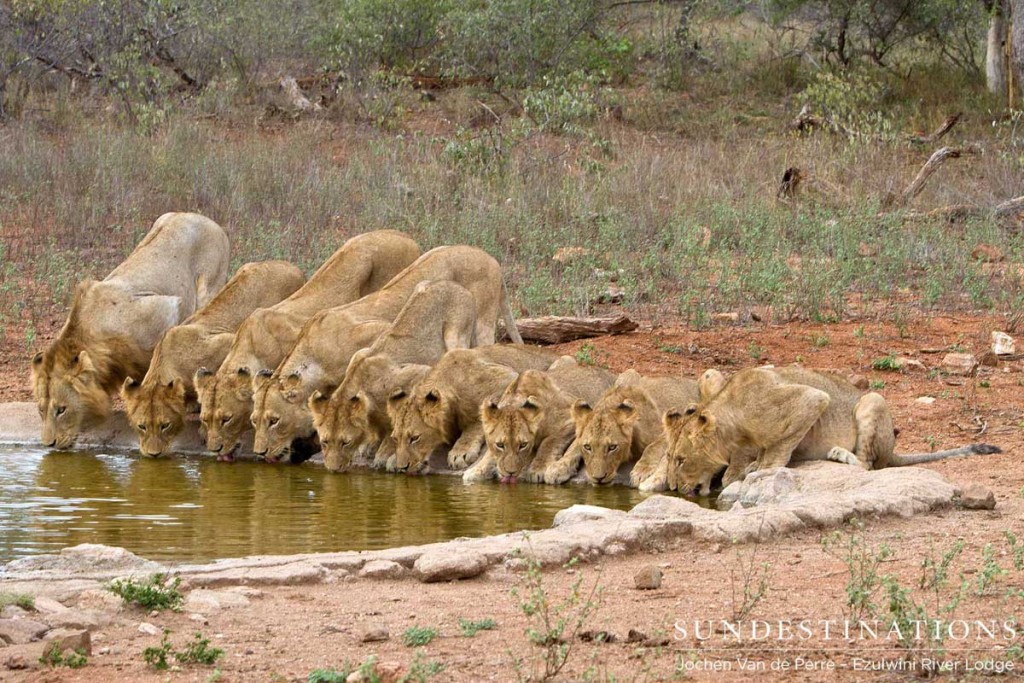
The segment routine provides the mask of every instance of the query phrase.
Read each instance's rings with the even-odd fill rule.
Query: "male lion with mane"
[[[141,453],[155,457],[162,454],[184,427],[186,413],[197,398],[192,378],[199,367],[219,367],[234,340],[236,328],[256,309],[274,305],[299,289],[305,281],[302,271],[292,264],[282,260],[244,264],[216,296],[205,306],[179,325],[168,330],[155,348],[150,366],[141,382],[130,376],[124,380],[121,390],[129,422],[138,434]]]
[[[751,472],[788,466],[792,462],[830,460],[871,469],[914,465],[959,456],[1002,452],[997,447],[981,444],[927,454],[895,455],[895,436],[891,414],[883,397],[876,393],[864,393],[840,376],[796,367],[779,368],[748,368],[726,379],[717,370],[709,370],[699,379],[700,399],[683,410],[673,409],[664,414],[665,435],[668,443],[667,484],[671,489],[708,495],[713,477],[724,468],[723,487],[742,479]]]
[[[165,332],[202,307],[217,293],[227,279],[230,245],[224,230],[210,219],[194,213],[168,213],[161,216],[131,254],[102,281],[86,280],[76,286],[69,316],[55,341],[44,351],[36,354],[31,363],[32,386],[42,420],[42,441],[47,447],[69,448],[81,432],[104,422],[112,409],[111,399],[127,376],[142,376],[149,366],[153,350]]]

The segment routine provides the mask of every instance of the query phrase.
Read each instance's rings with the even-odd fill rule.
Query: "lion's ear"
[[[96,368],[90,355],[84,348],[77,356],[77,362],[80,372],[85,373],[91,373],[96,372]]]
[[[724,375],[716,369],[709,369],[702,374],[698,381],[698,390],[701,401],[707,402],[719,393],[722,389],[726,381]]]
[[[326,404],[329,396],[319,390],[315,390],[308,399],[307,404],[311,412],[315,415],[321,415],[326,407]]]
[[[252,381],[254,389],[260,389],[265,387],[270,383],[273,374],[271,370],[265,369],[260,369]]]
[[[498,403],[495,399],[491,399],[484,402],[481,407],[481,416],[482,420],[488,420],[493,422],[497,419],[500,411]]]
[[[572,417],[575,422],[580,422],[592,416],[593,410],[590,404],[583,400],[578,400],[571,406],[571,413]]]
[[[629,369],[620,374],[615,381],[615,386],[620,387],[624,387],[633,386],[637,384],[642,380],[642,376],[634,369]]]
[[[193,379],[194,386],[198,389],[204,389],[213,376],[214,373],[204,366],[199,368],[194,374]]]
[[[435,390],[431,390],[425,395],[424,399],[429,403],[435,404],[440,402],[441,400],[440,394]]]
[[[388,397],[387,404],[387,410],[390,416],[404,403],[406,403],[409,399],[409,394],[403,389],[397,389]]]
[[[526,398],[524,402],[520,406],[524,414],[524,416],[531,425],[537,423],[541,418],[543,408],[542,406],[536,397],[531,395]]]
[[[663,424],[667,430],[671,430],[679,426],[685,419],[684,413],[678,409],[670,409],[663,415]]]
[[[247,366],[242,366],[237,369],[237,375],[246,377],[251,376],[251,371]]]
[[[126,396],[133,394],[137,391],[139,386],[139,382],[132,377],[126,377],[122,385],[122,394]]]
[[[44,356],[43,352],[39,351],[33,356],[32,363],[33,366],[38,367],[42,365]]]

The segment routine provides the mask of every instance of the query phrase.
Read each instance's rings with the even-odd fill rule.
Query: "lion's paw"
[[[547,467],[543,474],[544,483],[552,484],[561,484],[567,482],[572,477],[575,472],[568,467],[565,463],[559,462],[555,462]]]
[[[654,475],[649,476],[639,483],[639,485],[633,484],[642,492],[660,492],[668,489],[666,478],[655,473]]]

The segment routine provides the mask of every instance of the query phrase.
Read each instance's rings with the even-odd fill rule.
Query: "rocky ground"
[[[731,543],[732,529],[723,534],[701,533],[697,518],[652,534],[639,533],[619,551],[584,552],[582,561],[566,568],[558,555],[538,575],[522,557],[487,562],[472,579],[424,583],[415,558],[396,555],[358,563],[297,563],[291,569],[271,566],[209,580],[211,569],[185,571],[183,610],[152,612],[122,604],[94,579],[0,586],[37,595],[34,608],[5,607],[0,635],[5,642],[29,641],[0,649],[0,680],[92,681],[143,680],[305,681],[317,670],[355,666],[374,657],[386,681],[410,674],[442,681],[515,680],[541,676],[546,655],[567,647],[568,661],[556,680],[741,680],[762,665],[770,678],[782,680],[910,680],[922,677],[930,660],[947,666],[949,680],[976,680],[989,676],[978,660],[1021,669],[1021,639],[947,638],[943,657],[931,646],[908,652],[888,639],[826,635],[817,627],[808,639],[728,641],[722,632],[703,642],[693,637],[692,620],[840,620],[855,616],[847,603],[848,588],[862,586],[875,610],[883,613],[894,603],[860,566],[888,576],[897,596],[909,596],[930,618],[955,601],[947,616],[969,623],[1024,619],[1024,573],[1014,567],[1015,554],[1005,532],[1024,538],[1024,467],[1020,462],[1024,362],[1011,355],[960,375],[948,353],[966,353],[983,360],[993,330],[1005,330],[1004,320],[961,316],[938,316],[897,326],[866,321],[826,325],[811,324],[719,326],[701,332],[663,327],[563,346],[617,370],[694,375],[712,365],[728,371],[755,364],[800,362],[860,375],[890,400],[900,435],[900,452],[929,451],[981,440],[1003,447],[1004,453],[927,465],[943,479],[920,478],[913,501],[936,496],[935,509],[874,509],[854,494],[843,499],[863,520],[863,531],[847,527],[840,544],[822,545],[839,496],[817,501],[818,522],[806,516],[784,530],[758,523],[756,537],[772,536],[761,543]],[[225,654],[213,665],[171,663],[177,670],[159,671],[143,662],[143,650],[160,645],[164,628],[179,652],[198,630]],[[84,668],[45,667],[37,661],[47,639],[80,637],[88,631],[91,651]],[[547,607],[552,623],[568,616],[561,643],[550,637],[546,646],[531,642],[546,612],[522,605],[532,600]],[[944,479],[966,492],[968,484],[981,484],[974,510],[943,500]],[[2,388],[1,400],[28,400],[23,378]],[[494,620],[495,628],[464,636],[460,620]],[[2,360],[9,380],[24,366],[11,350]],[[438,632],[427,645],[407,646],[406,633],[428,639],[426,628]],[[879,358],[902,358],[902,371],[883,371]],[[929,581],[948,555],[947,581]],[[896,672],[863,671],[886,661]],[[984,510],[989,490],[996,507]],[[571,525],[560,530],[583,538]]]

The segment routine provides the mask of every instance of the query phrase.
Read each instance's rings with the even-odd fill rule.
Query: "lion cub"
[[[840,376],[796,367],[779,368],[748,368],[726,379],[717,370],[708,370],[700,380],[700,400],[684,409],[672,409],[663,417],[669,454],[667,481],[669,488],[708,495],[712,478],[724,468],[723,487],[755,471],[788,466],[791,461],[831,460],[871,469],[918,464],[962,455],[1001,452],[997,447],[981,444],[928,454],[896,455],[892,417],[884,398],[876,393],[864,393]]]
[[[661,419],[665,411],[674,406],[685,405],[696,400],[698,396],[697,381],[664,377],[645,378],[632,369],[620,374],[613,386],[593,405],[582,399],[573,404],[572,411],[578,448],[572,449],[545,470],[544,479],[547,483],[558,484],[569,480],[578,470],[581,457],[588,482],[598,485],[614,482],[621,464],[635,460],[630,476],[630,485],[636,487],[660,470],[666,452]],[[647,487],[658,487],[652,480]]]
[[[211,301],[181,324],[168,330],[156,347],[149,368],[141,382],[132,377],[126,378],[121,389],[129,422],[138,434],[141,453],[154,457],[161,455],[183,428],[187,409],[197,398],[192,376],[201,367],[218,367],[226,356],[234,340],[236,330],[253,310],[277,304],[300,288],[305,281],[302,270],[284,260],[244,264]]]
[[[481,408],[481,419],[488,452],[464,474],[463,479],[468,482],[485,480],[497,475],[503,482],[512,483],[518,478],[535,482],[542,481],[546,467],[564,454],[567,448],[574,447],[575,430],[571,414],[571,404],[577,400],[595,401],[614,383],[615,375],[607,370],[591,366],[580,366],[570,356],[563,356],[546,371],[525,371],[500,394],[484,401]]]
[[[449,448],[447,460],[452,469],[462,469],[476,461],[485,445],[480,418],[480,404],[486,398],[502,391],[524,370],[546,370],[557,357],[554,353],[539,348],[516,345],[491,345],[470,349],[457,349],[448,352],[427,375],[408,391],[398,390],[389,397],[387,410],[392,424],[392,437],[397,449],[395,469],[415,474],[423,471],[431,454],[438,448]]]
[[[450,349],[475,347],[478,324],[476,300],[467,289],[450,280],[421,282],[394,322],[373,345],[356,353],[349,363],[341,383],[334,392],[315,391],[309,398],[308,405],[321,445],[327,470],[336,471],[346,470],[357,452],[375,452],[374,467],[383,467],[394,454],[394,447],[390,440],[391,426],[387,411],[387,398],[397,390],[408,390]]]

